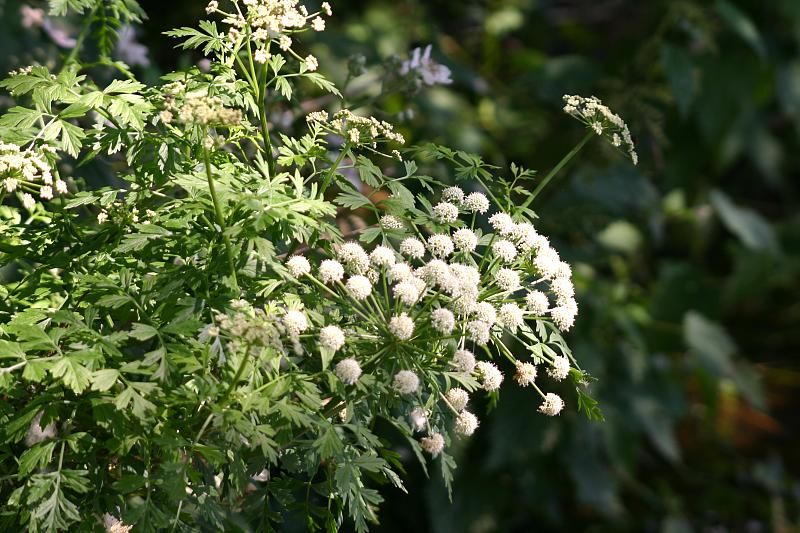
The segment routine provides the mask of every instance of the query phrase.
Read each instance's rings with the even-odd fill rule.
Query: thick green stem
[[[339,155],[335,161],[326,174],[322,184],[319,193],[321,197],[330,185],[333,179],[334,174],[343,160],[347,152],[348,146],[346,143],[342,148]]]
[[[217,194],[212,174],[209,154],[208,149],[204,147],[203,152],[206,175],[210,193],[214,206],[217,224],[219,225],[226,251],[227,258],[235,292],[239,294],[239,287],[232,247],[230,240],[226,232],[226,225],[223,210]]]
[[[522,205],[519,210],[526,209],[533,201],[549,183],[563,168],[584,146],[595,133],[589,130],[583,138],[542,180],[536,188]]]

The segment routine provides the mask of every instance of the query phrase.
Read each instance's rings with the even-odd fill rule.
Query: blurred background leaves
[[[800,213],[797,194],[800,169],[800,3],[796,0],[470,0],[337,1],[328,31],[306,43],[353,102],[383,109],[385,119],[398,123],[411,143],[431,141],[481,153],[486,161],[506,168],[511,162],[546,173],[581,137],[580,126],[561,111],[561,94],[595,94],[630,124],[642,160],[635,168],[604,142],[592,142],[533,205],[541,217],[540,227],[574,265],[581,313],[570,341],[582,365],[598,379],[592,391],[600,399],[606,422],[590,422],[575,413],[575,398],[559,421],[537,416],[531,396],[510,388],[473,440],[461,446],[453,505],[438,481],[428,481],[400,443],[398,449],[409,467],[409,495],[391,491],[381,512],[381,531],[493,532],[511,531],[800,531],[800,267]],[[133,69],[142,80],[154,82],[161,73],[202,60],[175,50],[163,31],[204,18],[204,5],[194,0],[142,1],[150,20],[124,36],[116,54],[142,59]],[[47,5],[1,0],[0,63],[7,70],[31,63],[56,64],[77,21],[54,19],[47,25],[23,10]],[[394,74],[413,48],[432,44],[434,59],[452,69],[452,85],[397,88]]]

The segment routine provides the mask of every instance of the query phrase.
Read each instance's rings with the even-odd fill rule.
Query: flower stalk
[[[216,189],[211,168],[210,158],[208,149],[204,145],[203,152],[204,164],[209,190],[214,207],[217,225],[219,226],[226,252],[227,259],[232,280],[234,290],[237,294],[240,292],[235,263],[232,246],[230,239],[226,232],[227,227],[223,210]]]
[[[594,135],[594,131],[589,130],[574,148],[568,153],[562,159],[542,180],[522,205],[518,209],[518,211],[522,211],[531,204],[534,200],[557,174],[574,158]]]

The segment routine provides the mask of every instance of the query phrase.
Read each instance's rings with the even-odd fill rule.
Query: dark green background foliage
[[[561,111],[561,94],[596,94],[631,125],[642,162],[635,168],[601,142],[593,142],[536,203],[542,227],[575,268],[581,314],[570,341],[579,360],[599,381],[594,387],[606,422],[589,422],[570,405],[558,420],[538,416],[529,396],[510,387],[475,437],[457,451],[459,466],[452,506],[438,481],[427,481],[408,453],[409,495],[390,491],[381,512],[381,531],[789,531],[800,526],[800,419],[797,414],[800,372],[796,357],[800,348],[800,218],[797,179],[800,168],[800,3],[796,0],[565,0],[427,1],[397,0],[390,2],[338,2],[327,32],[307,45],[341,87],[348,77],[347,56],[361,56],[369,71],[349,84],[350,99],[368,101],[401,126],[411,142],[435,141],[484,154],[486,161],[506,167],[511,161],[546,173],[581,137],[580,126]],[[154,62],[136,73],[144,81],[201,59],[172,49],[174,42],[159,33],[203,17],[203,5],[193,0],[142,1],[150,17],[139,34]],[[19,27],[18,2],[2,1],[1,63],[6,70],[35,60],[45,61],[57,51],[42,34]],[[433,43],[434,56],[453,70],[453,85],[394,92],[388,74],[413,47]]]

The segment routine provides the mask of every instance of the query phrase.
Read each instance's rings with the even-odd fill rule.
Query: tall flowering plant
[[[343,106],[339,91],[319,71],[318,59],[304,51],[306,35],[324,30],[332,11],[328,2],[312,12],[295,0],[210,1],[207,21],[171,32],[184,48],[199,48],[210,58],[210,67],[168,74],[161,85],[147,88],[116,62],[96,61],[124,75],[104,84],[91,78],[76,49],[57,74],[41,66],[22,68],[1,83],[19,103],[0,118],[0,265],[12,274],[0,287],[0,495],[7,503],[0,513],[3,530],[120,530],[271,529],[300,516],[308,528],[335,530],[348,520],[361,532],[376,520],[382,482],[403,488],[400,458],[375,425],[380,420],[395,428],[424,466],[436,461],[449,488],[455,462],[449,447],[473,434],[481,423],[471,398],[487,394],[496,400],[510,368],[515,385],[531,389],[531,408],[551,417],[575,407],[599,419],[597,404],[585,393],[588,380],[563,338],[578,314],[571,268],[532,223],[534,198],[592,135],[604,136],[636,158],[626,126],[595,98],[566,97],[567,111],[587,124],[587,137],[530,191],[536,174],[512,166],[513,180],[500,179],[478,156],[431,145],[408,150],[392,123]],[[75,0],[67,6],[85,15],[81,44],[109,17],[134,17],[130,1]],[[429,84],[450,74],[426,54],[404,63],[399,74]],[[79,168],[113,168],[116,186],[92,187]],[[306,112],[298,102],[319,92],[330,94],[331,108]],[[437,178],[421,175],[416,162],[441,161],[452,171]],[[347,234],[339,221],[356,215],[364,224]],[[576,392],[565,398],[554,391],[559,381],[571,381]],[[274,122],[278,110],[292,117],[284,132]]]

